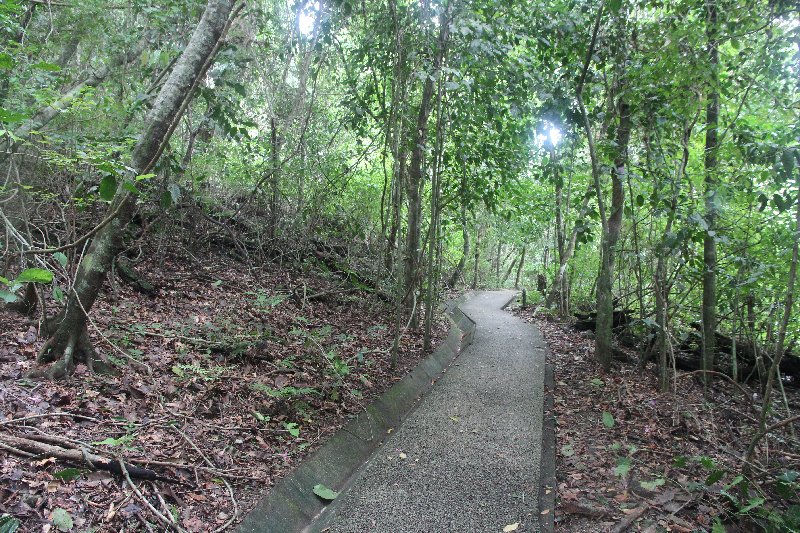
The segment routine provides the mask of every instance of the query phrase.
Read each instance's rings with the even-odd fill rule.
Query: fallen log
[[[51,457],[77,465],[84,465],[93,470],[104,470],[122,476],[124,473],[117,459],[100,456],[85,449],[66,448],[8,434],[0,434],[0,444],[4,444],[3,448],[7,451],[26,457],[33,455],[39,457]],[[124,466],[131,478],[153,481],[184,484],[184,482],[180,480],[161,475],[151,470],[134,466],[123,462]],[[16,452],[25,452],[21,454]]]

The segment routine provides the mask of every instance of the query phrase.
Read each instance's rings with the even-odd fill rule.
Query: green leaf
[[[55,64],[42,61],[37,63],[33,65],[33,68],[44,71],[49,72],[58,72],[62,70],[61,67]]]
[[[609,412],[603,412],[602,418],[604,426],[608,428],[613,428],[615,424],[615,423],[613,415]]]
[[[333,490],[321,484],[318,484],[313,487],[313,493],[322,499],[328,501],[333,501],[338,497],[340,493]]]
[[[575,453],[573,449],[571,444],[566,444],[561,447],[561,453],[566,457],[570,457],[574,455]]]
[[[621,9],[622,5],[622,0],[609,0],[608,3],[608,7],[611,12],[616,13]]]
[[[66,468],[52,474],[54,477],[63,481],[68,482],[73,480],[80,476],[84,473],[84,470],[79,469],[75,468]]]
[[[7,123],[17,123],[27,119],[28,115],[7,110],[3,108],[0,108],[0,121]]]
[[[614,474],[624,479],[628,474],[631,467],[631,459],[628,457],[620,457],[617,461],[617,465],[614,470]]]
[[[600,387],[604,386],[604,381],[598,378],[593,378],[590,383],[594,386],[596,387]]]
[[[11,303],[15,302],[20,298],[14,293],[0,288],[0,300],[2,300],[6,303]]]
[[[12,56],[7,53],[0,53],[0,69],[8,70],[12,69],[14,64]],[[2,531],[1,527],[0,531]]]
[[[92,444],[97,445],[102,445],[115,446],[126,445],[130,443],[133,439],[133,435],[124,435],[118,438],[113,438],[109,437],[101,441],[92,442]]]
[[[58,527],[58,530],[63,532],[70,531],[74,527],[73,520],[70,514],[65,510],[59,507],[54,510],[51,516],[51,520],[54,526]]]
[[[99,192],[101,199],[107,201],[111,201],[116,193],[118,186],[118,182],[114,176],[108,175],[103,178],[100,184],[99,188]]]
[[[758,507],[762,506],[766,501],[764,498],[756,497],[750,499],[747,505],[739,510],[739,514],[745,514]]]
[[[53,254],[53,256],[56,260],[62,267],[66,267],[68,261],[67,257],[64,253],[60,252],[57,252]]]
[[[705,482],[706,486],[710,486],[719,481],[724,475],[726,473],[722,470],[715,470],[706,478]]]
[[[271,417],[270,416],[266,416],[257,411],[253,411],[252,413],[255,419],[260,422],[262,423],[266,423],[270,421]]]
[[[293,422],[288,422],[290,423],[284,423],[285,430],[286,429],[289,433],[289,434],[296,438],[300,436],[300,430],[297,423]]]
[[[640,482],[641,487],[648,491],[655,491],[657,487],[663,486],[665,483],[665,478],[659,478],[649,482]]]
[[[15,280],[15,283],[42,283],[46,284],[53,282],[53,273],[47,270],[39,268],[30,268],[22,271]]]
[[[141,194],[141,193],[135,186],[132,182],[127,181],[122,184],[123,188],[137,196]]]
[[[60,287],[56,286],[54,286],[52,291],[52,295],[54,299],[58,302],[62,302],[64,300],[65,296],[64,292]]]
[[[714,523],[712,527],[712,533],[726,533],[726,529],[719,519],[720,518],[715,518]]]
[[[14,533],[20,526],[20,521],[17,519],[9,515],[0,516],[0,533]]]

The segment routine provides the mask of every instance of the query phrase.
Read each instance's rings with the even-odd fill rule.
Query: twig
[[[160,492],[155,484],[151,482],[152,487],[156,496],[167,515],[173,524],[178,525],[174,517],[170,511]]]
[[[649,509],[649,505],[645,504],[635,509],[625,516],[611,531],[614,533],[621,533],[629,530],[630,526],[637,520]]]
[[[171,529],[180,533],[185,533],[185,530],[164,516],[148,501],[133,482],[124,463],[118,455],[116,458],[122,474],[125,480],[130,486],[141,502],[147,506],[150,510],[162,523],[162,524]]]
[[[722,377],[729,381],[736,387],[740,390],[747,401],[748,406],[752,409],[755,409],[749,392],[742,386],[734,380],[728,375],[721,372],[709,370],[704,370],[699,370],[693,371],[677,375],[676,376],[676,380],[684,377],[700,373],[713,375]]]
[[[238,508],[238,503],[234,495],[232,488],[228,482],[224,477],[220,477],[227,489],[229,493],[234,509],[233,515],[231,517],[227,522],[215,530],[215,532],[223,531],[233,523],[238,516],[239,511]],[[176,427],[172,427],[189,445],[197,451],[197,452],[210,467],[216,469],[215,465],[186,434]]]

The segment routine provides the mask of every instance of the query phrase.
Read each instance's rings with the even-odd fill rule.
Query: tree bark
[[[613,356],[612,338],[613,334],[613,281],[616,251],[616,247],[621,231],[624,202],[624,192],[623,181],[626,171],[628,145],[630,134],[630,109],[624,98],[619,98],[618,109],[620,121],[617,130],[617,148],[619,152],[614,162],[614,169],[611,174],[612,182],[612,198],[609,217],[604,229],[604,233],[601,248],[601,266],[597,284],[597,325],[595,333],[596,341],[596,356],[601,365],[605,370],[609,370]]]
[[[704,370],[713,370],[715,366],[716,299],[716,277],[717,261],[716,238],[717,214],[717,181],[716,172],[717,162],[719,107],[718,78],[719,60],[717,34],[717,8],[715,0],[707,0],[707,47],[710,75],[706,113],[706,129],[704,166],[705,174],[705,221],[707,226],[703,246],[702,307],[702,361]],[[704,381],[709,381],[711,375],[705,372]]]
[[[514,284],[515,289],[519,289],[521,277],[522,272],[524,268],[525,259],[527,247],[526,245],[523,245],[522,251],[516,273],[515,280],[515,286]]]
[[[76,361],[85,361],[91,369],[96,363],[88,339],[86,327],[87,315],[98,295],[103,282],[115,256],[123,248],[122,236],[135,211],[137,196],[122,184],[118,189],[109,209],[109,215],[114,215],[112,221],[97,233],[80,265],[73,288],[64,310],[57,319],[58,327],[39,352],[38,360],[40,364],[55,363],[47,370],[36,374],[56,378],[70,372]],[[162,88],[145,120],[144,128],[131,156],[131,166],[136,175],[147,174],[154,167],[198,84],[213,60],[231,18],[234,0],[209,0],[203,15],[176,65]]]
[[[423,87],[412,145],[411,157],[406,184],[406,193],[408,200],[405,278],[406,293],[405,304],[406,309],[412,314],[411,319],[412,326],[418,327],[418,320],[416,309],[411,308],[413,300],[413,294],[417,289],[419,278],[421,224],[422,212],[422,193],[425,175],[424,161],[428,138],[428,121],[431,111],[431,104],[434,93],[434,81],[432,75],[427,75]],[[433,72],[440,71],[445,51],[445,44],[448,40],[449,30],[449,24],[440,24],[438,42],[433,61]],[[429,24],[427,2],[424,2],[423,9],[422,24]]]

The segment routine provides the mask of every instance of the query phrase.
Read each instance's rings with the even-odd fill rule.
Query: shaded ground
[[[744,392],[727,382],[715,381],[704,398],[702,385],[696,374],[678,373],[677,393],[660,394],[652,367],[640,372],[635,363],[614,362],[613,372],[604,376],[594,361],[594,342],[590,334],[576,332],[569,324],[538,318],[529,310],[515,312],[537,324],[551,349],[556,381],[555,395],[557,479],[556,531],[571,532],[626,531],[662,532],[725,531],[794,531],[788,521],[800,508],[788,509],[798,502],[796,476],[800,466],[797,444],[786,431],[778,431],[761,447],[748,495],[742,498],[743,482],[739,476],[743,451],[754,432],[754,391],[746,388]],[[776,420],[786,417],[785,410],[777,409]]]
[[[188,531],[210,531],[230,525],[256,502],[263,492],[374,397],[390,386],[423,356],[421,335],[410,331],[402,338],[399,368],[389,369],[391,309],[371,293],[343,291],[339,277],[267,268],[247,271],[240,264],[218,257],[193,265],[166,252],[136,266],[158,287],[152,299],[119,284],[102,296],[91,313],[93,324],[90,329],[96,348],[119,365],[119,377],[95,376],[80,366],[70,381],[53,383],[24,379],[42,342],[35,319],[32,323],[13,313],[0,312],[5,329],[0,334],[0,444],[5,434],[109,456],[120,455],[131,464],[147,467],[177,483],[137,481],[140,498],[121,477],[44,457],[23,458],[0,448],[0,515],[7,513],[22,521],[22,531],[49,531],[66,510],[77,531],[165,530],[147,504]],[[436,327],[437,343],[444,329],[441,322]]]
[[[539,531],[538,497],[545,348],[540,333],[501,309],[514,295],[514,291],[477,292],[460,308],[477,323],[473,343],[465,350],[364,469],[350,489],[336,500],[334,517],[315,525],[312,530],[333,533],[391,533]]]

